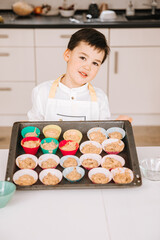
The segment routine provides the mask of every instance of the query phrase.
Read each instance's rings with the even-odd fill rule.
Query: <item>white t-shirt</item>
[[[28,119],[32,121],[44,120],[45,119],[45,115],[47,103],[51,86],[52,86],[53,80],[52,80],[41,83],[32,90],[32,108],[28,113]],[[90,93],[89,92],[88,87],[88,83],[82,86],[83,87],[73,88],[71,89],[66,86],[60,82],[59,81],[59,85],[56,90],[55,99],[69,100],[76,101],[91,101]],[[96,94],[99,107],[99,112],[100,112],[99,116],[99,120],[105,120],[110,118],[110,113],[107,95],[100,89],[95,87],[94,88]],[[96,120],[94,119],[89,119],[92,120]],[[56,119],[52,119],[53,121]]]

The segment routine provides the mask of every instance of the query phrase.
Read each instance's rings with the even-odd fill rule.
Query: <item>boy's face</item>
[[[71,88],[74,88],[79,87],[87,83],[92,81],[95,77],[102,63],[104,56],[104,52],[98,50],[84,42],[81,42],[79,45],[72,50],[67,49],[64,54],[64,58],[67,63],[67,69],[64,81],[64,84]]]

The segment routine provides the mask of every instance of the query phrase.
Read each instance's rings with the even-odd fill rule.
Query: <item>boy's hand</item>
[[[127,121],[132,122],[133,119],[130,117],[126,115],[121,115],[115,120],[129,120]]]

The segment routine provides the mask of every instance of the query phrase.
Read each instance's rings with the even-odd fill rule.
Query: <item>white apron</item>
[[[67,121],[71,121],[92,120],[99,120],[99,107],[98,105],[96,93],[93,87],[90,83],[88,85],[89,93],[91,97],[91,101],[79,101],[65,100],[57,99],[53,98],[55,97],[56,90],[59,84],[59,82],[62,77],[62,76],[53,82],[53,83],[51,87],[47,103],[46,111],[45,116],[45,120],[52,121],[62,121],[62,120]]]

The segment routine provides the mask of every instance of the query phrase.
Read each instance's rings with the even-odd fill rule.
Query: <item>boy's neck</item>
[[[68,78],[67,74],[64,74],[61,79],[60,82],[69,88],[76,88],[84,86],[83,85],[79,85],[73,84],[69,77]]]

